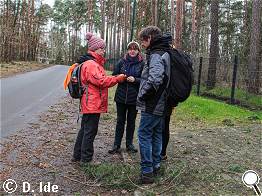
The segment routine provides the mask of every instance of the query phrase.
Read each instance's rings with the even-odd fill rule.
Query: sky
[[[56,0],[44,0],[42,1],[44,5],[45,3],[51,6],[52,8],[54,4],[54,1]]]

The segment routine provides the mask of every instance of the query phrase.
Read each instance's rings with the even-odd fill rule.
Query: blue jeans
[[[141,160],[141,173],[149,173],[153,172],[154,168],[156,168],[160,167],[160,163],[161,159],[160,155],[162,147],[162,124],[163,118],[164,117],[151,114],[145,112],[141,112],[141,116],[140,125],[138,131],[139,146],[140,150]]]

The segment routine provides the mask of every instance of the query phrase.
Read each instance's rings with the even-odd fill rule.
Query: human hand
[[[127,82],[134,82],[135,80],[136,79],[132,76],[128,76],[130,77],[127,77]]]
[[[125,81],[127,76],[125,74],[121,74],[117,76],[117,81],[120,82],[120,83]]]

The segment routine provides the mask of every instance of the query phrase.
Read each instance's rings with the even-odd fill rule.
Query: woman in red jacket
[[[88,41],[88,47],[89,49],[88,53],[95,59],[91,60],[85,61],[81,69],[81,82],[86,88],[81,100],[81,113],[83,114],[81,123],[81,127],[78,134],[75,145],[74,150],[72,162],[81,161],[80,163],[83,164],[90,162],[92,159],[94,151],[93,147],[93,143],[98,130],[98,126],[100,115],[100,113],[106,113],[108,104],[108,88],[113,86],[120,82],[123,82],[126,78],[125,74],[121,74],[117,76],[106,76],[106,74],[103,66],[105,62],[104,56],[105,48],[105,44],[104,40],[95,36],[91,33],[87,33],[86,38]]]

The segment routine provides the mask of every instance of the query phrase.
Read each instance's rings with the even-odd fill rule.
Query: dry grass
[[[36,62],[16,61],[18,62],[2,63],[0,65],[1,71],[0,78],[4,78],[16,75],[17,74],[23,73],[26,72],[38,70],[52,66],[52,65],[47,64],[43,64]]]

